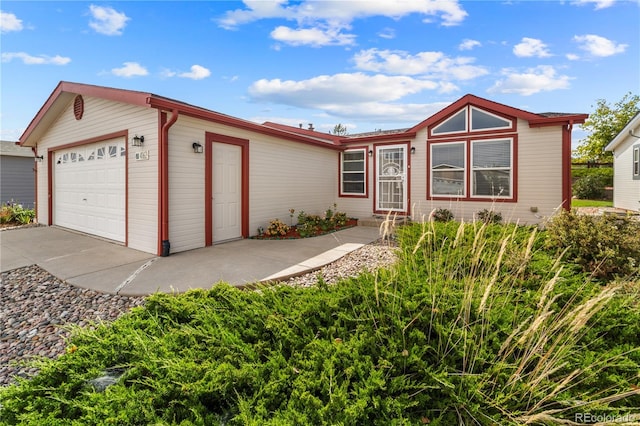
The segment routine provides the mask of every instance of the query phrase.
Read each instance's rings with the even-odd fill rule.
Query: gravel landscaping
[[[35,357],[57,357],[65,352],[70,334],[69,328],[74,325],[86,326],[94,322],[113,320],[133,307],[144,304],[144,298],[105,294],[86,289],[77,288],[58,279],[35,264],[34,265],[2,273],[0,280],[0,386],[10,384],[15,376],[28,377],[36,373],[36,369],[21,364]],[[357,275],[364,270],[373,270],[396,263],[395,246],[383,241],[364,246],[320,270],[288,280],[283,284],[306,287],[316,284],[319,273],[327,284],[331,284],[343,278]]]

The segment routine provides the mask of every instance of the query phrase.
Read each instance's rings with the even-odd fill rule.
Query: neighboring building
[[[20,204],[25,208],[34,208],[35,194],[34,154],[31,149],[26,147],[21,147],[14,142],[6,141],[0,141],[0,205],[5,205],[9,203],[16,203]]]
[[[228,240],[249,237],[276,218],[285,219],[290,208],[317,215],[336,203],[339,210],[361,218],[394,213],[419,219],[439,207],[451,209],[457,217],[469,220],[481,209],[496,209],[508,220],[534,224],[553,214],[558,208],[571,206],[571,126],[585,122],[587,114],[535,114],[468,95],[410,129],[341,136],[273,123],[257,124],[152,94],[61,81],[20,138],[21,145],[34,148],[45,160],[37,164],[38,222],[66,227],[118,241],[132,248],[161,255],[197,248]]]
[[[614,163],[614,190],[613,199],[614,207],[634,211],[640,211],[640,112],[638,112],[615,138],[606,146],[605,151],[613,151]]]

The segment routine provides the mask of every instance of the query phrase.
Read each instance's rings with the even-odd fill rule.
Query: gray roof
[[[27,147],[22,147],[11,141],[0,141],[0,155],[4,156],[27,157],[35,157],[31,149]]]

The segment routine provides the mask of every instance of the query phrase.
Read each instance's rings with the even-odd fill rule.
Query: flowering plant
[[[289,230],[291,228],[278,219],[273,219],[270,223],[264,234],[268,236],[285,236]]]

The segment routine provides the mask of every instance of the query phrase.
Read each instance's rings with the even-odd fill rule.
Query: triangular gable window
[[[476,108],[471,107],[471,130],[474,131],[484,130],[503,129],[507,129],[511,128],[511,121],[498,116]]]
[[[461,133],[467,131],[467,109],[465,108],[433,128],[432,134],[436,135],[454,133]]]

